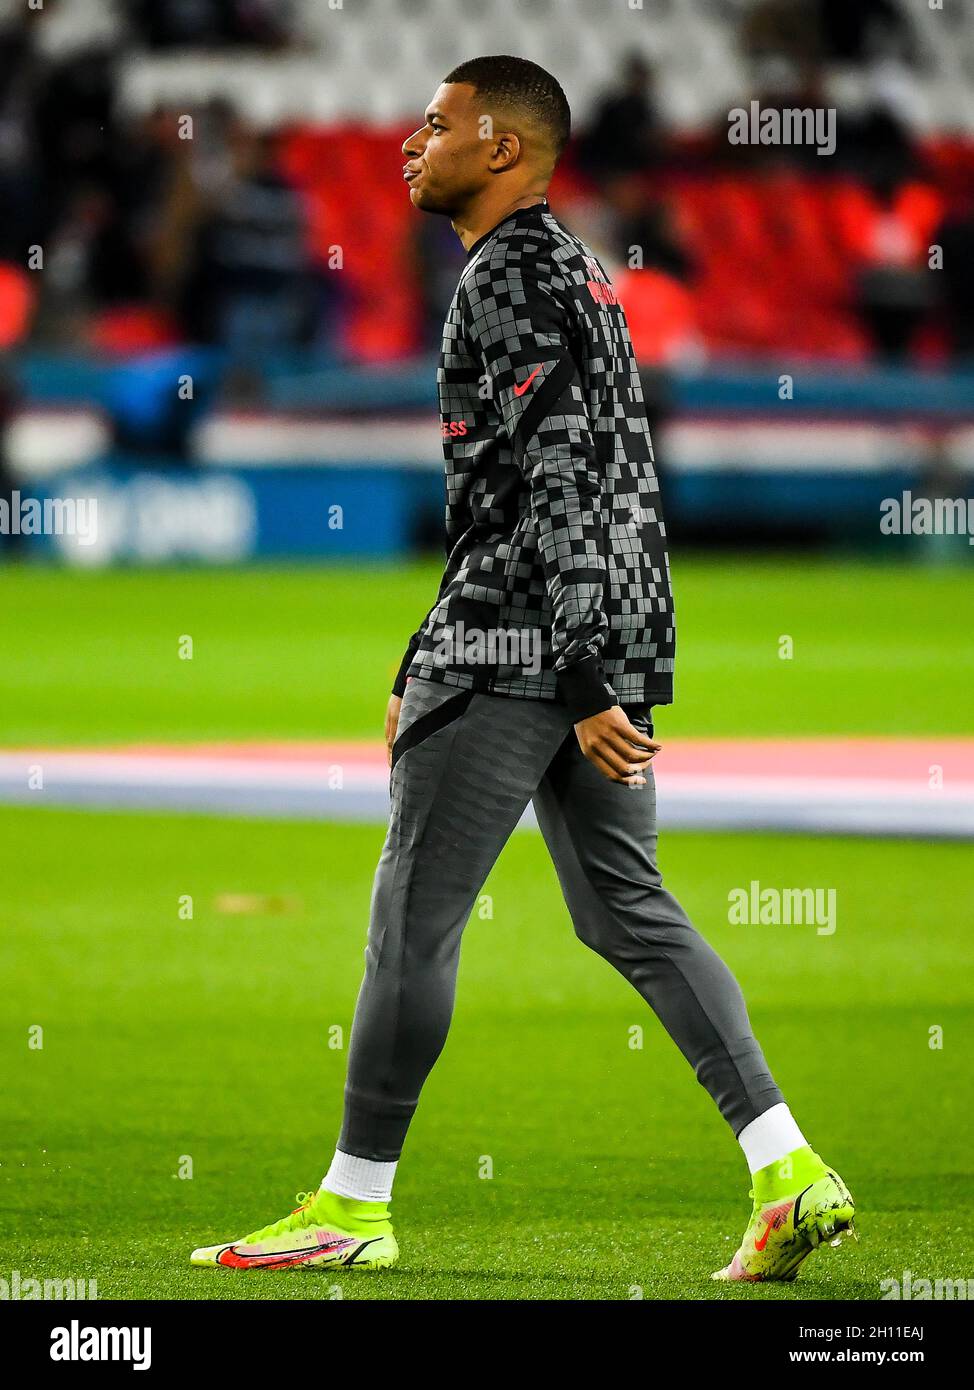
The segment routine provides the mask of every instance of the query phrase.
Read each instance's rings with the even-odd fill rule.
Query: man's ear
[[[514,132],[503,132],[495,135],[489,162],[491,170],[495,172],[501,172],[512,167],[518,162],[521,152],[521,143],[519,138]]]

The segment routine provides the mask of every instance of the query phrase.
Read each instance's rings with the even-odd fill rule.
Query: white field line
[[[0,783],[26,785],[31,767],[41,767],[45,786],[84,784],[111,786],[305,788],[321,785],[326,789],[337,768],[341,770],[343,786],[353,788],[386,787],[389,772],[382,761],[310,759],[300,762],[263,758],[211,758],[196,755],[45,752],[45,750],[0,753]],[[770,805],[796,801],[818,805],[873,801],[925,805],[974,803],[974,781],[948,781],[940,788],[932,788],[921,779],[819,776],[783,773],[775,776],[736,773],[706,774],[660,771],[657,778],[661,793],[717,802],[739,797]]]

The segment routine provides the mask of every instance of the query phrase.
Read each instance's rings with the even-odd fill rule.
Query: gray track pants
[[[736,1134],[781,1098],[750,1025],[743,996],[732,974],[692,925],[677,901],[664,889],[656,863],[655,789],[651,769],[642,789],[610,782],[581,754],[567,710],[559,704],[474,694],[440,683],[413,678],[406,687],[395,746],[390,824],[374,882],[364,978],[353,1019],[340,1149],[382,1162],[398,1158],[424,1082],[444,1046],[453,1009],[461,936],[485,880],[528,803],[532,800],[578,936],[629,980],[657,1015]],[[651,710],[627,711],[635,724],[652,733]]]

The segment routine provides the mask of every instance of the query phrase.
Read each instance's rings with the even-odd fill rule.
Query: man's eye
[[[434,134],[442,133],[446,128],[442,126],[434,125],[432,127]]]

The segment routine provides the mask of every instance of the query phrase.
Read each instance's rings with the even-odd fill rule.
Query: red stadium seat
[[[883,211],[867,188],[853,181],[780,168],[739,174],[662,174],[647,180],[647,197],[664,196],[670,203],[678,239],[695,268],[690,291],[694,320],[706,343],[715,350],[758,353],[779,352],[857,361],[866,353],[866,337],[852,307],[856,269],[876,255],[884,234]],[[311,248],[322,265],[341,247],[347,297],[345,348],[352,357],[375,361],[414,352],[421,294],[413,257],[414,219],[400,180],[402,130],[295,128],[282,137],[282,166],[308,198]],[[928,245],[944,204],[935,186],[917,181],[901,188],[891,210],[907,256],[916,256]],[[570,223],[572,200],[591,200],[594,189],[568,156],[551,187],[552,200]],[[943,141],[928,152],[929,164],[944,176],[967,169],[970,156]]]

